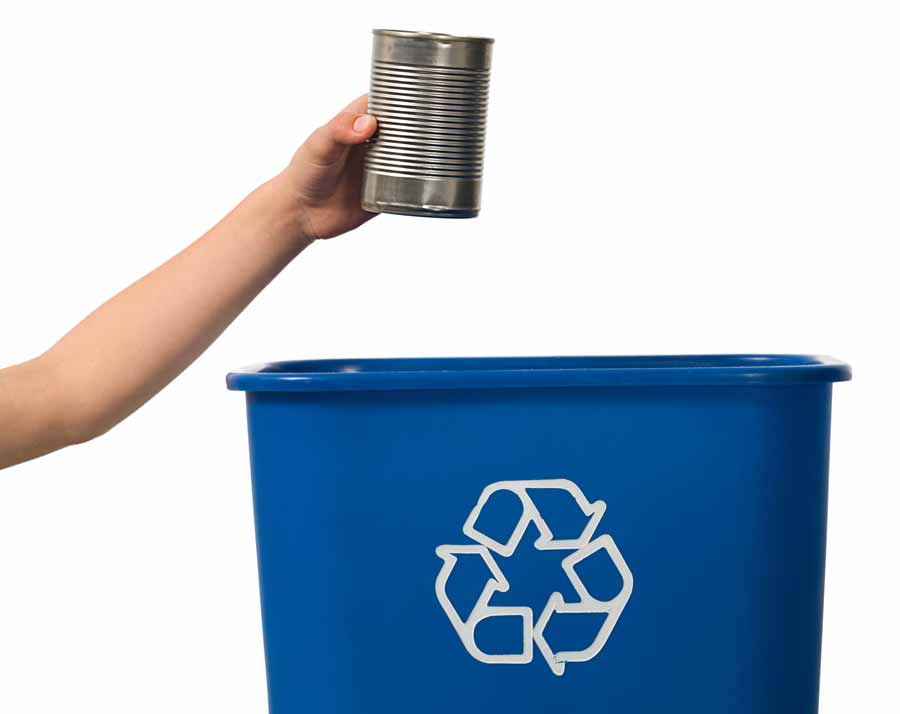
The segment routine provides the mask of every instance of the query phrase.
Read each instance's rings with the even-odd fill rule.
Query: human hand
[[[374,134],[377,126],[376,118],[366,113],[369,95],[365,94],[355,100],[330,121],[316,130],[297,151],[286,169],[278,178],[295,199],[300,224],[307,240],[325,239],[339,235],[357,227],[377,214],[364,211],[360,206],[362,174],[363,143]]]

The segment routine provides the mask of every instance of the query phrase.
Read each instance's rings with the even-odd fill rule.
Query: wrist
[[[258,196],[260,200],[260,207],[265,216],[264,221],[266,235],[276,241],[284,244],[298,253],[315,241],[316,237],[309,227],[307,217],[307,209],[303,201],[299,198],[284,174],[278,174],[257,189],[247,200],[252,200]]]

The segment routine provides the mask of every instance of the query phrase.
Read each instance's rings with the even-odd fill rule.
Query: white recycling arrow
[[[533,612],[529,607],[493,606],[489,605],[489,601],[495,592],[508,592],[509,584],[490,552],[483,545],[447,545],[436,548],[436,554],[444,561],[435,583],[435,590],[438,600],[468,652],[477,660],[485,663],[508,664],[521,664],[531,662],[533,657]],[[446,591],[447,582],[458,560],[456,555],[475,554],[481,556],[494,578],[487,581],[481,594],[467,619],[463,620],[451,602]],[[478,624],[490,617],[521,617],[523,621],[523,649],[522,653],[492,654],[484,653],[475,643],[475,630]]]
[[[491,484],[482,491],[478,501],[463,526],[463,533],[475,541],[484,545],[505,557],[511,556],[522,539],[530,523],[534,523],[540,534],[534,545],[539,550],[572,550],[588,545],[607,507],[603,501],[590,502],[575,483],[567,479],[539,479],[537,480],[502,481]],[[527,491],[539,489],[561,490],[569,493],[588,520],[581,535],[575,539],[556,539],[550,528],[530,497]],[[516,495],[522,503],[522,514],[510,537],[506,543],[500,543],[477,529],[475,525],[484,507],[493,494],[500,491],[507,491]]]
[[[560,675],[564,674],[566,662],[585,662],[597,655],[605,645],[631,595],[633,588],[633,576],[625,561],[610,535],[603,535],[563,559],[562,566],[579,596],[579,602],[567,603],[559,592],[553,593],[535,625],[533,636],[538,647],[554,674]],[[582,650],[553,652],[543,634],[554,613],[563,614],[607,614],[596,637],[588,647]],[[606,550],[623,580],[623,587],[617,596],[607,602],[592,597],[575,570],[575,565],[600,550]]]

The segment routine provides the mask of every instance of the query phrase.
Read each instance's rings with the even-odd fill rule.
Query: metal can
[[[367,147],[364,166],[362,204],[364,210],[408,215],[453,218],[478,216],[480,205],[490,69],[493,42],[491,38],[461,37],[443,34],[374,29],[369,110],[379,121],[378,131]]]

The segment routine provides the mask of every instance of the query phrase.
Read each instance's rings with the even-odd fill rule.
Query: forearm
[[[66,374],[67,403],[71,405],[78,441],[102,433],[139,407],[179,374],[210,345],[240,312],[308,243],[294,204],[276,178],[257,189],[210,231],[179,254],[107,302],[68,333],[46,355],[48,361]]]
[[[296,202],[277,177],[256,190],[210,231],[179,254],[108,301],[80,323],[39,359],[0,372],[0,468],[101,434],[133,412],[179,374],[206,349],[260,291],[309,243]]]
[[[96,437],[126,417],[164,387],[202,353],[268,283],[314,239],[333,237],[352,230],[374,216],[360,207],[362,144],[375,133],[376,119],[366,114],[367,98],[364,94],[308,138],[282,173],[256,190],[201,239],[94,311],[40,358],[0,371],[0,468]]]

